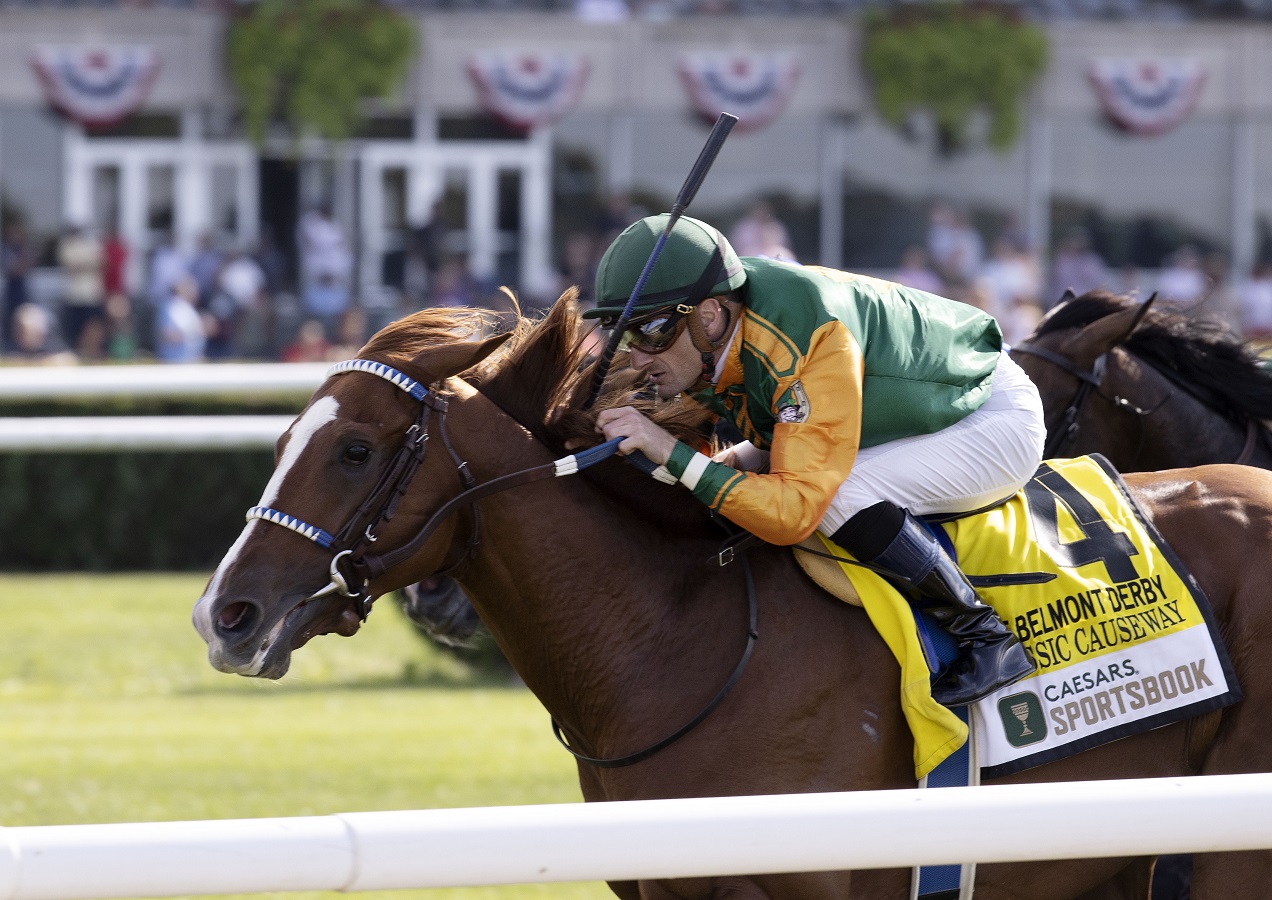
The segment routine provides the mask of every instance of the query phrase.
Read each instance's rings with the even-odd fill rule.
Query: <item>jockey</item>
[[[1017,638],[980,599],[955,562],[915,516],[971,512],[997,504],[1023,488],[1041,462],[1045,433],[1041,403],[1034,384],[1003,350],[1001,330],[993,318],[974,307],[871,277],[757,257],[740,259],[717,228],[684,216],[677,221],[635,307],[625,337],[631,360],[663,400],[684,393],[735,425],[748,440],[711,459],[678,440],[632,407],[602,410],[596,426],[607,438],[626,436],[621,452],[639,451],[666,468],[709,507],[768,542],[789,546],[817,530],[858,559],[885,571],[922,598],[922,605],[957,642],[960,657],[933,682],[933,697],[947,706],[965,705],[1034,672],[1034,665]],[[640,220],[618,236],[603,255],[596,278],[597,307],[583,314],[613,326],[669,218],[665,214]]]

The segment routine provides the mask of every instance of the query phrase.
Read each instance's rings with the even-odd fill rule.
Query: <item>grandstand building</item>
[[[1118,223],[1127,258],[1186,241],[1227,253],[1240,273],[1265,249],[1272,207],[1272,32],[1259,5],[1197,8],[1130,0],[1035,0],[1021,7],[1046,28],[1050,62],[1027,103],[1020,140],[1003,153],[978,145],[951,156],[937,152],[930,122],[916,113],[904,134],[880,120],[861,61],[861,8],[841,0],[651,0],[634,9],[621,0],[396,3],[418,23],[420,53],[407,81],[392,99],[370,104],[364,132],[341,147],[274,136],[258,147],[243,138],[223,61],[227,14],[214,3],[0,2],[0,191],[7,209],[45,236],[70,223],[118,227],[133,247],[151,248],[168,227],[189,248],[206,232],[248,244],[264,229],[288,236],[308,204],[329,203],[356,243],[362,301],[377,303],[410,228],[426,224],[441,204],[449,211],[450,241],[479,276],[508,281],[533,297],[552,294],[561,240],[585,199],[632,195],[653,207],[669,203],[701,146],[714,103],[746,113],[694,203],[694,213],[728,225],[757,196],[782,197],[800,260],[873,269],[893,267],[905,245],[921,237],[927,203],[940,199],[968,208],[987,229],[1014,221],[1036,246],[1047,247],[1069,224]],[[130,66],[137,82],[126,117],[103,126],[93,124],[93,99],[123,102],[110,78]]]

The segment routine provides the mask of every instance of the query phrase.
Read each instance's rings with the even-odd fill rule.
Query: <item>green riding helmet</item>
[[[711,225],[689,217],[680,217],[674,226],[632,311],[634,318],[683,302],[692,306],[709,297],[726,293],[743,286],[745,275],[740,260],[724,235]],[[596,307],[583,313],[584,318],[616,318],[620,316],[658,239],[665,228],[669,213],[645,218],[631,225],[616,238],[603,255],[598,268],[595,287]]]

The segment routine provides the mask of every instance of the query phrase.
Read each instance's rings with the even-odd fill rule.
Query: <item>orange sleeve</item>
[[[813,335],[809,350],[790,376],[780,379],[771,407],[778,420],[774,428],[769,473],[741,472],[714,462],[710,463],[692,488],[698,497],[733,522],[771,543],[785,545],[799,542],[815,530],[854,463],[860,442],[864,364],[861,350],[846,326],[836,321],[822,326]],[[691,453],[685,446],[679,459],[675,453],[669,467],[678,477]]]

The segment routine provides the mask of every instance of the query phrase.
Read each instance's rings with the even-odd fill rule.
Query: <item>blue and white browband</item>
[[[423,385],[390,366],[375,361],[360,359],[354,359],[338,363],[328,370],[327,375],[329,377],[356,371],[369,373],[388,381],[406,392],[418,401],[423,401],[429,390]]]
[[[323,548],[330,548],[334,541],[334,536],[323,529],[309,524],[290,515],[268,507],[255,506],[247,511],[246,518],[249,522],[255,519],[260,519],[289,529],[316,543]]]
[[[385,380],[406,392],[420,403],[429,392],[425,386],[388,365],[364,359],[354,359],[338,363],[328,370],[327,376],[331,377],[356,371],[372,374]],[[290,515],[269,507],[255,506],[248,510],[246,517],[247,521],[259,519],[287,528],[327,549],[334,543],[334,536],[325,530]]]

